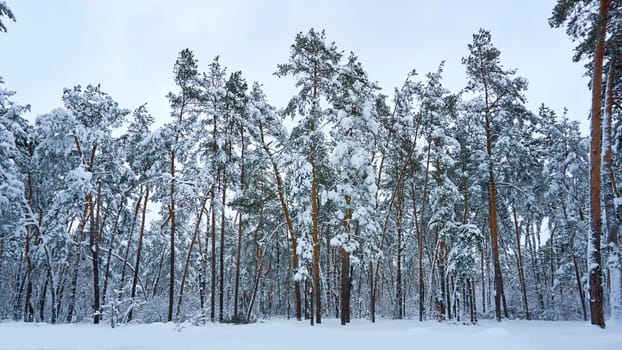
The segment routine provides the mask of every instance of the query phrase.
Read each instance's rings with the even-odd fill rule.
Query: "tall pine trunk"
[[[223,170],[223,187],[222,192],[221,215],[220,240],[219,263],[219,269],[220,267],[219,276],[219,322],[224,322],[224,256],[225,234],[225,225],[226,221],[225,210],[226,197],[227,183],[227,177]]]
[[[175,150],[171,148],[170,165],[171,182],[170,189],[170,204],[169,208],[170,226],[170,249],[169,272],[169,287],[168,310],[167,319],[170,323],[173,319],[174,297],[175,277],[174,279],[175,271],[175,223],[175,171]]]
[[[198,239],[200,230],[200,225],[205,207],[207,197],[205,197],[200,206],[199,212],[197,216],[192,238],[187,253],[185,262],[181,281],[179,291],[178,301],[177,306],[176,317],[179,317],[183,301],[184,289],[187,278],[189,271],[192,254],[194,246]]]
[[[430,168],[431,146],[432,138],[428,134],[428,140],[426,160],[426,165],[424,178],[422,202],[420,212],[420,216],[418,228],[418,250],[419,276],[419,317],[420,321],[423,321],[424,315],[424,303],[425,299],[424,280],[423,257],[425,233],[425,216],[426,202],[428,191],[428,187]],[[412,213],[416,221],[416,211]],[[432,283],[430,283],[428,288],[432,289]],[[416,193],[413,185],[413,195]],[[433,275],[433,270],[430,274]]]
[[[318,195],[315,160],[312,156],[310,160],[312,173],[311,186],[312,217],[313,262],[313,278],[312,286],[313,292],[312,294],[315,298],[315,315],[317,324],[321,324],[321,315],[322,311],[321,306],[321,293],[319,268],[320,252],[319,229],[319,208]],[[314,318],[312,314],[310,318]]]
[[[126,197],[124,193],[122,198],[117,209],[115,220],[112,228],[110,242],[108,248],[104,270],[104,274],[103,276],[104,280],[102,294],[102,304],[105,305],[106,303],[107,291],[110,273],[110,269],[112,253],[114,243],[116,236],[119,221],[121,213],[123,209]]]
[[[297,250],[297,240],[295,235],[292,221],[287,203],[285,199],[281,176],[276,162],[273,158],[273,155],[265,141],[264,136],[263,125],[260,123],[261,140],[264,150],[270,159],[277,188],[276,189],[287,228],[288,238],[290,239],[292,248],[292,262],[295,273],[297,273],[299,266],[299,262]],[[297,321],[302,321],[302,312],[301,293],[300,282],[295,279],[294,284],[295,310]]]
[[[145,187],[145,193],[142,210],[141,225],[139,233],[138,245],[137,247],[136,258],[132,283],[131,290],[131,298],[133,304],[136,293],[136,290],[141,259],[143,242],[145,227],[146,217],[146,213],[149,196],[149,187],[147,184]],[[133,305],[128,314],[127,318],[128,322],[132,320],[134,308],[133,309]]]
[[[396,319],[402,319],[404,314],[402,300],[403,296],[402,271],[402,266],[403,234],[402,225],[404,200],[403,191],[403,184],[398,184],[402,188],[398,191],[397,208],[396,206],[397,214],[396,220],[397,242],[397,250],[396,273],[396,304],[397,308],[396,313]]]
[[[89,195],[90,217],[89,242],[92,258],[93,296],[93,323],[98,324],[100,320],[100,299],[99,276],[99,241],[98,232],[99,218],[101,199],[101,180],[96,181],[98,185],[97,200],[97,213],[94,212],[94,206],[92,195]]]
[[[75,308],[76,296],[78,282],[79,269],[81,257],[81,248],[83,239],[83,235],[85,226],[89,211],[88,205],[85,201],[82,217],[78,226],[76,234],[76,238],[75,242],[76,246],[75,258],[72,269],[71,281],[70,286],[70,291],[67,312],[65,322],[71,324]]]
[[[615,70],[617,62],[612,59],[609,63],[609,69],[606,86],[605,113],[602,123],[602,170],[601,174],[602,182],[602,192],[605,210],[607,241],[607,268],[609,272],[609,291],[610,295],[609,299],[611,307],[611,319],[616,320],[622,320],[622,296],[621,283],[619,242],[618,238],[620,225],[620,220],[616,214],[616,210],[614,188],[614,174],[612,166],[612,119],[614,99]]]
[[[522,252],[521,243],[520,237],[521,237],[515,205],[514,206],[514,202],[512,207],[513,211],[513,216],[514,220],[516,237],[517,247],[517,267],[519,275],[519,279],[523,300],[524,307],[525,311],[526,319],[530,321],[530,315],[527,295],[527,291],[525,277],[524,273]]]
[[[497,321],[501,321],[501,309],[502,299],[504,292],[499,252],[499,245],[497,213],[497,201],[496,186],[494,174],[494,167],[492,159],[492,124],[489,110],[488,91],[486,90],[486,95],[485,99],[486,105],[485,119],[486,139],[486,146],[488,158],[489,194],[489,224],[491,236],[491,241],[493,257],[494,277],[495,303],[495,316]]]
[[[216,286],[216,211],[216,185],[214,185],[210,191],[211,223],[211,263],[210,270],[211,274],[210,297],[210,321],[215,322],[215,308]],[[216,159],[218,151],[217,136],[217,121],[218,119],[215,113],[213,117],[212,144],[212,156]],[[221,170],[219,166],[216,176],[216,184],[220,184]]]
[[[350,285],[350,253],[342,246],[340,250],[341,262],[341,295],[340,304],[341,308],[340,313],[340,317],[341,325],[345,325],[350,322],[350,316],[351,312],[350,307],[350,298],[351,294]],[[347,241],[350,241],[350,235],[352,215],[352,209],[349,208],[351,199],[350,196],[345,195],[345,199],[346,209],[344,215],[343,222],[345,234],[348,236]]]
[[[211,248],[210,271],[211,278],[210,283],[210,321],[213,322],[215,321],[215,307],[216,285],[216,229],[216,222],[215,193],[215,189],[212,189],[210,193],[211,209],[211,216],[210,220],[211,226],[210,230],[211,232]]]
[[[242,210],[238,210],[238,235],[236,251],[236,267],[235,274],[234,297],[234,307],[233,316],[237,319],[239,319],[238,310],[240,277],[241,267],[240,265],[241,261],[242,237],[243,235],[243,214]],[[245,153],[244,130],[243,128],[240,129],[241,141],[241,149],[240,158],[242,163],[240,169],[240,179],[241,189],[242,195],[244,195],[245,189],[244,177],[245,173],[244,161]]]
[[[588,245],[589,284],[591,323],[604,329],[605,325],[603,303],[601,253],[600,249],[602,230],[601,195],[601,173],[602,131],[601,127],[602,121],[601,101],[602,97],[603,62],[605,51],[606,21],[610,0],[600,0],[599,18],[596,30],[596,43],[593,62],[591,123],[590,156],[590,208],[591,226],[590,239]]]

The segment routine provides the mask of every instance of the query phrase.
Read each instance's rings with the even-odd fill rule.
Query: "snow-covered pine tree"
[[[553,111],[543,105],[539,112],[539,127],[541,136],[536,140],[540,156],[544,162],[541,175],[533,181],[538,187],[534,190],[541,194],[529,204],[538,210],[547,213],[549,230],[554,238],[550,241],[557,246],[557,260],[559,264],[555,273],[556,285],[550,287],[552,293],[558,294],[549,308],[543,310],[544,298],[541,286],[537,285],[539,278],[539,274],[530,278],[528,272],[526,278],[531,290],[535,290],[537,300],[531,303],[539,307],[533,309],[535,315],[549,315],[556,318],[582,318],[587,321],[588,315],[585,296],[586,284],[586,265],[579,262],[587,250],[588,224],[585,207],[589,200],[588,188],[584,185],[584,181],[589,175],[588,143],[586,138],[581,136],[578,123],[569,121],[566,114],[558,118]],[[526,272],[535,270],[527,268],[530,260],[533,266],[546,264],[540,261],[539,255],[528,254],[532,249],[525,250]],[[525,249],[531,245],[526,235]],[[533,261],[535,257],[539,261]]]
[[[189,151],[192,147],[193,138],[191,134],[193,130],[192,126],[196,117],[195,110],[199,95],[199,75],[196,60],[192,51],[184,48],[179,54],[173,69],[175,83],[179,89],[178,93],[168,93],[171,109],[171,117],[175,119],[167,125],[170,130],[171,141],[169,146],[170,166],[170,198],[167,204],[170,225],[169,278],[168,321],[173,321],[173,312],[175,292],[175,271],[176,213],[176,199],[177,195],[176,186],[180,170],[184,161],[188,156]]]
[[[525,100],[521,92],[526,89],[527,82],[522,78],[514,77],[516,70],[507,70],[502,67],[500,60],[500,52],[492,43],[490,32],[481,28],[473,37],[473,43],[468,45],[469,55],[462,60],[466,68],[468,80],[467,91],[474,93],[476,97],[469,102],[468,113],[480,116],[483,132],[486,137],[483,149],[485,153],[484,161],[480,168],[482,172],[487,172],[488,182],[488,214],[494,271],[495,301],[495,317],[500,322],[502,315],[502,302],[505,298],[499,250],[499,220],[496,177],[497,157],[495,153],[500,129],[504,127],[502,119],[504,114],[511,113],[511,108],[515,101]],[[504,308],[505,316],[508,317],[507,308],[504,301]]]
[[[319,234],[320,202],[319,198],[320,188],[319,170],[321,160],[325,159],[324,132],[322,128],[327,117],[327,110],[322,104],[322,100],[330,100],[335,91],[335,77],[339,70],[338,65],[342,55],[337,49],[334,43],[327,43],[324,32],[318,32],[312,28],[307,34],[299,33],[291,47],[290,57],[287,63],[278,65],[276,75],[280,77],[291,75],[296,81],[296,86],[301,89],[290,101],[285,111],[286,114],[299,117],[298,123],[291,135],[291,155],[297,164],[298,172],[293,176],[297,184],[298,196],[310,196],[304,199],[300,198],[302,206],[298,220],[301,224],[300,254],[310,247],[312,262],[312,298],[314,298],[315,322],[321,323],[322,307],[322,292],[320,282],[320,245]]]
[[[15,92],[4,89],[4,82],[0,76],[0,259],[10,261],[21,267],[15,273],[14,280],[18,281],[15,285],[14,296],[0,295],[8,300],[14,300],[13,318],[33,321],[33,307],[31,303],[32,285],[31,275],[32,269],[32,254],[30,247],[34,242],[34,237],[38,230],[38,221],[31,209],[32,190],[29,164],[32,153],[33,143],[30,124],[21,116],[29,107],[20,105],[11,100]],[[0,286],[0,290],[11,290],[5,286]],[[22,265],[24,269],[22,274]]]
[[[81,248],[83,235],[88,232],[88,246],[91,254],[93,287],[93,317],[94,323],[99,323],[101,302],[99,280],[100,271],[99,244],[100,239],[97,225],[100,219],[98,215],[101,201],[101,183],[110,172],[106,170],[122,171],[121,163],[115,155],[116,144],[112,135],[113,128],[121,127],[129,111],[118,107],[118,103],[113,100],[110,96],[101,90],[100,86],[89,85],[83,89],[80,85],[63,91],[63,101],[66,107],[74,117],[76,123],[71,131],[71,137],[74,143],[73,151],[78,160],[78,166],[67,176],[74,181],[69,186],[76,186],[83,195],[82,213],[79,217],[77,228],[75,233],[78,252]],[[74,273],[72,277],[70,309],[67,314],[67,321],[72,317],[75,300],[75,291],[80,261],[77,257],[74,266]],[[81,256],[77,251],[76,256]],[[114,184],[116,179],[112,179]]]
[[[615,14],[619,8],[619,2],[610,0],[591,1],[586,2],[559,0],[553,10],[552,16],[549,20],[550,25],[556,27],[567,25],[567,33],[575,40],[579,41],[574,59],[578,61],[585,57],[589,58],[592,63],[588,69],[591,74],[592,105],[591,109],[590,182],[590,203],[591,233],[588,248],[588,264],[590,268],[590,305],[591,323],[600,327],[605,328],[604,301],[602,285],[603,278],[601,252],[602,218],[601,205],[602,165],[603,147],[606,153],[610,145],[603,143],[603,106],[602,102],[604,98],[603,87],[603,70],[606,53],[606,43],[608,32],[620,30],[608,24],[610,13]],[[616,285],[613,292],[619,294],[620,289]],[[610,139],[608,134],[605,140]]]
[[[378,128],[374,106],[376,85],[369,80],[357,57],[351,54],[336,78],[339,84],[336,88],[336,93],[332,98],[333,113],[327,118],[334,126],[330,133],[334,143],[330,163],[336,173],[336,182],[329,196],[335,203],[339,225],[335,235],[330,242],[332,246],[339,248],[341,260],[341,285],[340,310],[341,324],[344,325],[350,322],[350,287],[351,283],[350,264],[354,254],[362,245],[364,262],[374,255],[379,228],[375,215],[377,186],[375,182],[375,171],[372,162],[374,152],[372,140],[377,136]]]

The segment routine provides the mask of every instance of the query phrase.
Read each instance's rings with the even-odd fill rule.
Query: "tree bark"
[[[96,181],[98,185],[97,214],[97,218],[95,218],[94,205],[92,195],[89,194],[90,219],[89,238],[89,242],[92,258],[93,288],[93,323],[98,324],[100,320],[100,300],[99,277],[99,246],[98,231],[99,217],[101,198],[101,180]]]
[[[584,321],[588,320],[586,303],[585,300],[585,296],[582,283],[581,276],[579,269],[579,265],[578,265],[576,256],[573,254],[572,258],[574,267],[576,280],[580,298],[581,299],[582,313]]]
[[[219,277],[219,322],[224,322],[224,262],[225,230],[226,219],[225,212],[226,195],[227,185],[227,178],[226,174],[223,174],[223,184],[222,193],[221,214],[220,241],[219,262],[219,266],[220,270]]]
[[[233,314],[235,318],[239,318],[238,312],[239,292],[240,277],[241,265],[240,267],[241,259],[241,253],[243,230],[243,214],[242,210],[238,210],[238,235],[236,251],[236,268],[235,275],[234,298],[234,310]],[[244,174],[245,169],[244,164],[245,151],[244,132],[242,127],[240,131],[241,139],[241,149],[240,158],[241,162],[240,173],[240,179],[241,189],[242,195],[244,195],[245,189],[245,182]]]
[[[143,202],[141,222],[141,227],[139,232],[138,247],[137,245],[136,259],[132,283],[131,291],[131,295],[132,303],[134,303],[134,299],[136,294],[136,290],[142,252],[143,241],[145,228],[146,216],[146,212],[148,203],[149,195],[149,186],[145,184],[145,194]],[[134,309],[133,305],[128,314],[127,319],[129,323],[133,318],[133,313]]]
[[[616,213],[614,186],[614,179],[615,175],[613,171],[612,160],[612,120],[613,110],[615,75],[616,61],[611,59],[609,63],[609,71],[607,76],[605,104],[605,113],[602,123],[602,173],[601,171],[602,190],[605,212],[608,249],[607,268],[609,272],[609,299],[611,307],[611,320],[622,320],[622,284],[620,268],[619,233],[620,221]]]
[[[114,224],[112,229],[110,241],[104,269],[104,283],[102,293],[102,304],[105,305],[106,303],[107,290],[110,272],[110,264],[112,255],[112,251],[113,245],[115,240],[119,221],[122,210],[123,209],[126,196],[126,194],[124,194],[119,204],[116,215]]]
[[[603,62],[605,51],[606,21],[610,0],[600,0],[599,15],[596,31],[596,45],[594,54],[592,84],[591,132],[590,147],[590,207],[591,225],[590,240],[588,244],[589,287],[590,299],[591,323],[600,327],[605,328],[603,301],[601,253],[600,249],[602,230],[601,195],[601,173],[602,131],[601,127],[602,119],[601,101],[602,97]]]
[[[312,173],[311,186],[312,216],[312,229],[313,251],[313,292],[312,294],[315,298],[315,304],[316,323],[321,324],[321,315],[322,311],[321,306],[321,295],[319,267],[320,253],[319,228],[319,210],[318,195],[315,160],[313,156],[310,160]]]
[[[495,297],[495,316],[497,321],[501,321],[501,311],[502,297],[504,292],[499,252],[498,221],[497,223],[497,201],[496,186],[494,174],[494,167],[492,159],[492,125],[490,113],[488,110],[488,93],[486,89],[486,107],[485,118],[486,140],[487,151],[489,166],[488,164],[489,186],[489,220],[493,258],[494,275]]]
[[[343,247],[340,248],[341,262],[341,297],[340,304],[341,308],[340,313],[340,317],[341,325],[345,325],[350,322],[350,298],[351,294],[350,285],[350,253]],[[344,215],[343,222],[345,234],[348,236],[347,241],[350,241],[350,235],[352,215],[352,209],[350,209],[350,204],[351,200],[350,196],[346,195],[345,198],[346,209]]]
[[[297,239],[295,235],[294,230],[287,203],[285,199],[281,176],[276,162],[273,158],[273,155],[265,141],[263,127],[261,123],[260,124],[261,140],[264,150],[270,159],[275,180],[277,187],[277,192],[286,224],[288,233],[288,238],[290,239],[292,248],[292,261],[294,270],[294,274],[297,273],[299,266],[299,262],[297,250]],[[295,311],[297,320],[302,321],[302,309],[300,284],[298,280],[294,280]]]
[[[217,276],[216,275],[216,221],[215,194],[215,188],[210,192],[211,210],[211,261],[210,259],[211,264],[210,268],[211,272],[210,301],[210,321],[213,322],[215,321],[215,314],[216,280]]]
[[[176,227],[175,216],[175,150],[171,148],[170,165],[171,182],[170,189],[170,204],[169,208],[170,224],[170,248],[169,271],[169,287],[168,310],[168,315],[167,319],[170,323],[173,319],[174,298],[175,276],[175,231]]]
[[[516,237],[517,247],[517,255],[518,253],[517,262],[517,267],[519,274],[519,281],[520,283],[526,317],[527,320],[530,320],[530,315],[527,294],[526,284],[523,265],[522,248],[521,249],[520,231],[516,212],[516,208],[513,203],[512,210],[513,208],[513,216],[514,220]]]
[[[191,242],[187,253],[183,271],[182,278],[180,285],[176,316],[179,317],[183,300],[184,290],[185,285],[189,269],[193,248],[199,237],[200,225],[205,207],[207,197],[201,202],[199,213],[198,213],[194,230]]]
[[[216,279],[216,215],[216,185],[210,191],[211,221],[211,254],[212,252],[211,261],[211,275],[210,298],[210,321],[215,322],[215,315]],[[218,151],[217,137],[218,125],[218,118],[216,114],[214,114],[213,119],[212,142],[212,156],[216,159]],[[219,166],[216,176],[216,184],[220,184],[221,171],[223,171]]]
[[[417,231],[418,231],[419,267],[419,290],[420,288],[419,313],[420,321],[423,321],[424,311],[424,303],[425,297],[424,284],[423,256],[425,233],[425,212],[428,189],[428,183],[430,166],[431,146],[432,139],[430,135],[428,135],[428,149],[426,159],[426,165],[424,179],[424,184],[421,209],[419,223]],[[413,186],[413,196],[415,190]],[[433,276],[433,270],[430,275]],[[412,214],[416,217],[416,213]]]
[[[79,267],[81,258],[81,247],[83,238],[84,228],[87,220],[89,211],[88,204],[85,202],[83,210],[83,215],[78,226],[76,234],[76,246],[75,259],[74,261],[70,287],[70,291],[68,305],[68,309],[65,322],[70,324],[72,321],[73,315],[75,307],[75,303],[77,287],[77,283],[79,271]]]
[[[396,274],[396,304],[397,308],[396,313],[396,319],[402,319],[404,314],[403,306],[402,301],[403,296],[402,273],[402,256],[403,234],[402,230],[403,208],[404,204],[403,189],[403,184],[398,184],[401,188],[398,192],[398,197],[397,202],[396,213],[397,249]]]

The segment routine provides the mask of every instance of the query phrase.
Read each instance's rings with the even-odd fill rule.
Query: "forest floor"
[[[276,350],[280,349],[301,350],[354,349],[358,350],[411,349],[469,349],[484,350],[515,349],[525,350],[538,349],[589,350],[622,349],[622,325],[608,326],[604,331],[585,322],[505,321],[499,323],[492,321],[482,321],[477,325],[468,325],[407,320],[379,320],[375,325],[365,320],[355,320],[349,325],[343,328],[336,319],[325,319],[321,325],[312,327],[303,322],[274,319],[247,325],[213,324],[197,326],[168,323],[119,325],[114,329],[105,324],[93,325],[86,323],[64,325],[30,324],[15,322],[0,322],[0,350],[19,349],[25,350],[114,349],[118,350],[193,349],[210,350],[231,349]]]

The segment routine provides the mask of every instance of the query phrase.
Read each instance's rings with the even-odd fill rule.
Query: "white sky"
[[[590,98],[582,63],[572,63],[573,46],[563,29],[551,29],[547,21],[556,0],[383,0],[315,0],[311,1],[285,0],[168,0],[7,0],[17,19],[17,23],[6,23],[9,32],[0,34],[0,76],[4,77],[6,88],[17,91],[16,101],[32,105],[32,118],[62,105],[60,98],[64,87],[97,83],[125,108],[133,109],[145,102],[153,115],[161,121],[168,121],[169,109],[165,94],[174,89],[172,68],[178,52],[187,47],[194,51],[202,71],[217,54],[230,71],[241,70],[249,82],[256,80],[262,83],[271,103],[282,108],[296,91],[291,80],[273,76],[277,64],[286,62],[296,33],[312,28],[326,30],[328,41],[335,41],[339,49],[357,54],[373,80],[377,80],[388,95],[401,84],[411,69],[416,69],[421,76],[435,69],[442,60],[446,60],[444,84],[454,92],[464,87],[466,80],[461,58],[467,55],[467,45],[480,27],[491,29],[494,44],[502,51],[501,60],[506,68],[518,68],[518,74],[529,80],[528,103],[533,112],[543,102],[560,114],[564,106],[568,107],[570,118],[581,120],[583,133],[587,135],[587,119]]]

